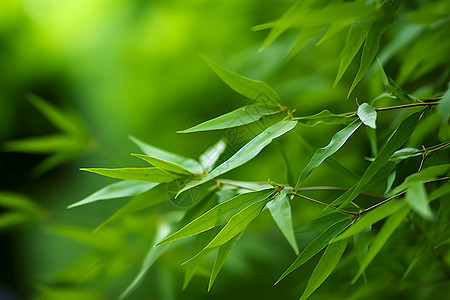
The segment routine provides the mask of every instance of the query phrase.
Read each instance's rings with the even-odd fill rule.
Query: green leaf
[[[267,203],[267,207],[269,210],[275,222],[293,249],[297,256],[299,252],[293,229],[291,209],[288,196],[289,190],[285,188],[282,192],[271,201]]]
[[[16,211],[33,213],[37,211],[39,207],[34,201],[26,196],[16,193],[8,192],[4,191],[0,191],[0,207],[7,208],[11,209]]]
[[[264,82],[251,79],[245,77],[230,71],[218,65],[206,57],[202,55],[202,57],[215,73],[231,88],[240,94],[252,100],[268,104],[268,105],[277,106],[280,101],[279,97],[271,87]]]
[[[411,184],[407,190],[405,197],[408,203],[413,209],[416,212],[423,217],[428,220],[433,220],[434,216],[428,201],[428,196],[425,187],[424,183],[420,182],[415,182]]]
[[[56,135],[51,135],[39,137],[35,137],[12,141],[5,142],[3,145],[3,151],[14,152],[33,153],[40,154],[55,153],[63,151],[67,151],[79,146],[76,143],[72,137],[61,134],[54,134]]]
[[[420,116],[420,111],[411,115],[404,120],[403,121],[379,152],[374,161],[370,164],[357,184],[329,205],[334,205],[341,204],[341,207],[345,206],[356,198],[377,173],[381,169],[383,168],[395,151],[402,146],[414,131]]]
[[[396,229],[409,213],[411,209],[407,207],[403,207],[405,208],[398,210],[394,213],[387,219],[379,233],[378,233],[366,255],[360,264],[360,268],[358,272],[351,282],[354,284],[370,263],[379,252],[390,237]]]
[[[105,176],[119,179],[134,180],[149,182],[160,182],[158,183],[168,182],[172,181],[178,178],[178,176],[164,171],[155,167],[151,167],[147,168],[81,168],[80,170],[94,173]]]
[[[185,130],[178,131],[177,133],[190,133],[194,132],[216,130],[235,127],[255,122],[265,116],[273,114],[280,113],[281,111],[279,107],[274,107],[261,103],[256,103],[246,106],[242,107],[228,113],[207,121]]]
[[[295,121],[296,120],[303,124],[310,126],[315,126],[322,123],[325,124],[339,124],[348,125],[354,121],[355,121],[355,119],[354,115],[337,115],[333,113],[328,110],[324,110],[314,115],[302,117],[295,118]]]
[[[450,84],[449,82],[448,88],[442,99],[440,101],[438,106],[438,110],[440,115],[443,122],[448,122],[450,117]]]
[[[158,204],[165,201],[169,199],[168,192],[168,183],[161,183],[163,184],[158,184],[143,193],[137,195],[132,198],[123,206],[105,221],[97,227],[94,231],[94,233],[98,231],[103,227],[111,222],[124,216],[144,209],[151,206]]]
[[[166,172],[171,173],[177,176],[191,176],[193,175],[190,171],[179,165],[168,161],[163,160],[158,158],[140,154],[132,154],[132,155],[141,159],[149,163],[159,169]]]
[[[380,9],[383,15],[380,20],[375,21],[371,26],[366,38],[365,41],[361,57],[361,61],[359,69],[349,91],[348,96],[349,96],[355,87],[363,77],[370,68],[375,58],[379,48],[380,44],[381,38],[383,34],[393,22],[395,14],[396,14],[401,3],[401,0],[386,0],[382,5]]]
[[[309,175],[314,169],[321,165],[323,161],[336,152],[341,148],[352,134],[358,129],[362,122],[356,122],[349,125],[335,134],[332,138],[327,146],[321,148],[316,151],[306,167],[305,167],[296,183],[295,190],[297,190],[303,182]]]
[[[28,223],[29,222],[34,221],[37,219],[36,218],[27,214],[16,212],[6,212],[8,213],[4,213],[0,214],[0,230],[2,229],[9,228]]]
[[[358,108],[358,113],[357,111],[358,116],[363,123],[368,126],[374,129],[376,129],[376,123],[377,113],[374,107],[367,103],[362,103]]]
[[[124,180],[108,185],[104,187],[92,194],[79,201],[68,206],[67,208],[71,208],[95,202],[101,200],[106,200],[127,197],[136,195],[144,192],[148,190],[156,185],[156,183],[150,183],[137,181],[127,180]]]
[[[200,155],[199,160],[202,167],[205,172],[210,172],[226,148],[226,142],[223,140],[219,140],[219,141],[209,148],[203,153]]]
[[[344,232],[335,238],[334,242],[350,237],[359,232],[363,230],[367,227],[387,217],[392,214],[396,211],[405,206],[405,202],[401,200],[392,200],[377,207],[361,216],[355,223]]]
[[[213,267],[210,277],[208,287],[208,292],[209,292],[217,276],[229,255],[243,234],[243,230],[242,232],[238,234],[230,240],[224,244],[219,247],[219,251],[218,253],[215,261]]]
[[[246,144],[231,157],[213,170],[202,179],[201,180],[188,182],[178,193],[178,194],[206,182],[223,174],[244,164],[259,154],[260,151],[269,144],[270,144],[272,140],[284,134],[294,128],[298,122],[294,121],[280,121],[265,130]]]
[[[150,268],[163,252],[164,253],[170,245],[162,245],[157,247],[151,246],[150,250],[147,253],[142,264],[140,271],[134,279],[127,287],[121,295],[119,299],[123,299],[130,295],[140,284],[144,278],[145,275]],[[170,231],[170,227],[162,223],[159,228],[154,240],[156,241],[163,237]]]
[[[203,172],[202,167],[199,162],[193,159],[184,157],[158,148],[150,145],[132,136],[128,137],[147,155],[177,164],[187,169],[192,173],[196,174],[200,174]]]
[[[316,266],[309,280],[306,288],[300,299],[300,300],[304,300],[308,298],[328,277],[337,266],[348,244],[348,240],[342,240],[342,241],[335,243],[329,245],[326,249],[320,260]]]
[[[274,145],[283,163],[285,171],[287,183],[291,186],[294,186],[294,182],[292,170],[287,156],[282,146],[279,141],[273,141],[273,145]]]
[[[246,207],[251,204],[265,200],[273,193],[273,189],[268,190],[264,190],[256,192],[252,192],[239,195],[219,204],[197,218],[176,232],[167,237],[158,243],[157,245],[159,245],[183,238],[195,235],[210,229],[227,223],[233,216]]]
[[[276,284],[293,271],[298,268],[314,256],[323,249],[326,245],[330,244],[333,240],[337,236],[351,224],[348,220],[344,220],[335,223],[330,226],[315,239],[305,248],[291,265],[279,278],[275,284]]]
[[[338,211],[334,211],[330,213],[320,217],[300,227],[295,230],[296,233],[311,232],[309,231],[321,232],[325,230],[332,225],[336,223],[344,220],[348,220],[352,217],[347,214]]]

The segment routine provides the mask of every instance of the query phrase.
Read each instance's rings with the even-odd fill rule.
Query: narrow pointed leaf
[[[208,292],[209,292],[217,276],[224,264],[229,255],[243,234],[243,230],[242,232],[238,234],[230,240],[224,244],[219,247],[219,250],[215,261],[213,267],[210,277],[208,285]]]
[[[203,55],[202,57],[215,73],[231,88],[240,94],[252,100],[268,104],[273,106],[277,106],[280,101],[279,97],[271,87],[264,82],[251,79],[245,77],[230,71],[218,65]]]
[[[342,241],[329,245],[326,249],[324,253],[316,266],[309,280],[306,288],[300,299],[300,300],[304,300],[308,298],[328,277],[337,266],[348,244],[348,240],[342,240]]]
[[[235,127],[255,122],[262,118],[264,116],[275,114],[281,112],[278,107],[268,106],[262,103],[257,103],[242,107],[228,113],[207,121],[185,130],[178,131],[178,133],[190,133],[194,132],[216,130]]]
[[[268,208],[275,222],[291,246],[297,256],[299,253],[299,251],[295,237],[293,228],[292,219],[291,208],[287,194],[289,192],[286,188],[280,194],[267,204],[267,208]]]
[[[359,232],[363,230],[367,227],[389,216],[395,212],[400,209],[404,209],[405,205],[405,202],[401,200],[392,200],[374,209],[360,217],[355,223],[344,232],[335,238],[334,242],[350,237]]]
[[[163,252],[164,253],[170,245],[160,245],[162,246],[155,247],[151,246],[145,257],[140,270],[136,277],[134,279],[127,287],[121,295],[119,299],[123,299],[130,295],[140,284],[144,278],[145,275],[150,268]],[[156,235],[155,240],[159,240],[159,239],[167,234],[171,229],[166,225],[161,225]]]
[[[185,176],[189,176],[193,175],[190,171],[179,165],[168,161],[163,160],[158,158],[140,154],[131,154],[134,156],[144,160],[157,168],[162,170],[176,175]]]
[[[405,197],[408,203],[412,208],[413,210],[426,219],[431,220],[435,219],[433,213],[429,204],[428,197],[425,187],[424,183],[420,182],[413,182],[409,187],[406,193]]]
[[[366,255],[363,259],[360,264],[360,268],[358,272],[352,281],[353,285],[357,280],[363,273],[367,267],[374,258],[379,252],[400,224],[406,217],[409,213],[411,209],[407,207],[402,208],[394,213],[387,219],[382,228],[375,238]]]
[[[273,143],[283,163],[285,171],[285,174],[287,182],[290,186],[294,186],[295,183],[294,182],[292,169],[287,156],[282,146],[278,141],[274,141]]]
[[[330,213],[320,217],[300,227],[295,230],[296,233],[311,232],[311,231],[318,232],[322,232],[326,230],[327,228],[336,223],[344,220],[348,220],[352,217],[347,214],[338,211],[334,211]]]
[[[443,122],[448,122],[448,121],[450,117],[450,84],[449,82],[448,88],[442,99],[441,98],[440,103],[438,106],[438,110],[440,115]]]
[[[132,136],[128,137],[147,155],[177,164],[187,169],[192,173],[197,174],[202,174],[202,169],[200,163],[193,159],[184,157],[158,148],[148,144]]]
[[[244,164],[259,154],[259,152],[269,144],[270,144],[272,140],[284,134],[294,128],[298,122],[294,121],[281,121],[268,128],[251,140],[239,150],[230,158],[217,167],[202,179],[197,181],[192,181],[186,184],[186,186],[181,189],[178,194],[182,192],[206,182],[223,174]]]
[[[31,199],[26,196],[21,194],[3,191],[0,191],[0,207],[9,209],[17,211],[33,213],[40,207]]]
[[[355,119],[354,115],[338,115],[333,113],[328,110],[324,110],[314,115],[302,117],[299,117],[294,120],[296,120],[303,124],[310,126],[315,126],[318,124],[339,124],[348,125],[354,121],[355,121]]]
[[[71,208],[95,202],[101,200],[106,200],[127,197],[134,196],[138,194],[142,193],[148,190],[156,185],[156,183],[151,183],[136,181],[128,180],[124,180],[106,186],[102,188],[94,193],[79,201],[68,206],[68,208]]]
[[[45,136],[28,138],[20,140],[8,141],[3,144],[3,151],[13,152],[34,153],[40,154],[55,153],[64,151],[68,151],[74,149],[77,145],[74,139],[68,136],[60,134],[51,135]]]
[[[330,143],[326,146],[317,150],[311,159],[308,164],[302,172],[296,184],[295,188],[296,190],[300,187],[301,183],[305,180],[314,169],[321,165],[323,161],[336,152],[341,148],[352,134],[358,129],[362,122],[356,122],[349,125],[335,134],[330,141]]]
[[[178,178],[176,175],[166,172],[155,167],[151,167],[147,168],[83,168],[79,170],[90,172],[109,177],[113,178],[129,180],[133,180],[149,182],[157,182],[161,183],[166,182],[170,182]]]
[[[348,220],[343,220],[333,224],[324,231],[305,248],[291,265],[280,277],[275,284],[279,282],[285,277],[310,259],[323,249],[326,245],[330,244],[333,240],[337,236],[351,224]]]
[[[239,195],[217,205],[176,232],[167,237],[158,243],[158,245],[186,237],[192,236],[208,230],[217,226],[224,225],[237,213],[252,203],[261,201],[269,197],[273,193],[273,189],[272,189],[255,192],[247,193]]]
[[[357,111],[358,116],[363,123],[371,128],[376,129],[376,123],[377,113],[374,107],[371,105],[367,103],[362,103],[358,108],[358,113]]]
[[[199,160],[202,167],[206,172],[210,172],[226,148],[226,142],[223,140],[219,140],[218,142],[201,154]]]

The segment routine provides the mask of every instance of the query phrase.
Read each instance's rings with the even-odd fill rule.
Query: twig
[[[289,193],[295,196],[303,198],[316,203],[320,204],[324,206],[330,207],[338,211],[340,211],[344,213],[351,214],[356,216],[360,214],[357,212],[352,212],[344,210],[334,206],[331,206],[328,204],[312,198],[299,194],[296,192]]]

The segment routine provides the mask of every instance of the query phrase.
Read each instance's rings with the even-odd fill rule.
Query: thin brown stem
[[[296,192],[292,192],[289,194],[291,194],[298,197],[303,198],[308,200],[322,205],[328,207],[330,207],[338,211],[340,211],[344,213],[355,215],[355,216],[360,214],[356,212],[352,212],[344,210],[334,206],[331,206],[328,204],[312,198],[299,194]]]

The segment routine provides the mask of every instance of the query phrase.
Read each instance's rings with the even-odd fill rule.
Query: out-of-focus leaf
[[[448,121],[450,117],[450,84],[449,82],[449,87],[443,97],[440,101],[438,106],[438,110],[440,114],[441,118],[443,122],[448,122]]]
[[[349,125],[335,134],[330,141],[330,143],[326,146],[317,150],[311,159],[308,164],[302,172],[296,184],[295,189],[296,190],[300,187],[301,183],[305,180],[314,169],[321,165],[323,161],[336,152],[341,148],[352,134],[358,129],[362,122],[356,122]]]
[[[6,212],[0,214],[0,230],[3,229],[13,227],[42,219],[45,215],[45,212],[31,199],[23,195],[4,191],[0,191],[0,208],[6,209]]]
[[[295,118],[295,121],[296,120],[303,124],[310,126],[314,126],[321,123],[326,124],[339,124],[348,125],[354,121],[355,121],[355,116],[353,115],[337,115],[333,113],[328,110],[324,110],[314,115],[302,117]]]
[[[392,79],[388,78],[380,61],[378,61],[379,63],[379,67],[384,85],[386,90],[394,97],[399,100],[405,103],[414,103],[418,101],[411,95],[406,92],[397,85]]]
[[[7,208],[18,211],[24,212],[28,212],[32,213],[36,211],[39,207],[33,200],[23,195],[15,193],[4,191],[0,191],[0,207]]]
[[[228,200],[217,205],[176,232],[165,238],[156,245],[158,245],[186,237],[192,236],[213,228],[227,223],[231,218],[250,204],[262,201],[268,198],[273,193],[273,189],[242,194]]]
[[[229,255],[243,234],[243,230],[242,232],[238,234],[230,240],[224,244],[219,247],[219,250],[215,261],[213,267],[210,277],[208,286],[208,290],[209,292],[217,276]]]
[[[281,158],[285,169],[286,178],[287,182],[290,186],[294,186],[295,182],[294,182],[292,170],[286,154],[283,148],[279,142],[280,141],[273,141],[273,145],[274,145],[277,151],[277,152]]]
[[[362,216],[350,227],[344,232],[335,238],[333,242],[348,238],[359,232],[363,230],[367,227],[387,217],[392,214],[396,211],[400,209],[404,209],[405,201],[399,200],[394,199],[384,204],[379,206],[368,212]]]
[[[27,223],[31,221],[35,221],[36,219],[35,217],[25,214],[17,212],[6,212],[8,213],[0,214],[0,230],[6,228],[8,228]]]
[[[284,134],[292,129],[297,125],[297,121],[281,121],[268,128],[251,140],[239,150],[231,157],[213,170],[202,179],[201,180],[188,182],[179,192],[178,194],[208,181],[244,164],[259,154],[260,151],[266,146],[271,143],[272,140]]]
[[[358,108],[357,114],[361,121],[366,125],[374,129],[376,129],[376,123],[377,113],[374,107],[371,105],[367,103],[362,103]]]
[[[39,137],[34,137],[21,140],[11,141],[4,143],[3,146],[4,151],[14,152],[35,153],[40,154],[53,153],[57,153],[63,151],[69,151],[80,147],[72,137],[61,134],[54,134],[56,135],[51,135]]]
[[[329,227],[323,232],[315,239],[305,248],[291,265],[278,279],[275,284],[276,284],[293,271],[298,268],[318,253],[346,228],[351,224],[348,220],[344,220],[335,223]]]
[[[317,232],[322,232],[332,225],[336,223],[344,220],[348,220],[352,217],[347,214],[338,211],[334,211],[330,213],[320,217],[300,227],[295,230],[296,233],[308,232],[312,231]]]
[[[219,140],[219,141],[209,148],[203,153],[200,156],[199,160],[205,172],[209,172],[214,166],[219,158],[225,150],[227,145],[225,141],[223,140]]]
[[[184,157],[158,148],[150,145],[132,136],[128,137],[147,155],[171,162],[179,165],[187,169],[192,173],[197,174],[202,174],[202,167],[199,162],[193,159]]]
[[[158,158],[140,154],[132,154],[132,155],[144,160],[157,168],[162,170],[176,175],[177,176],[191,176],[193,175],[190,171],[179,165],[168,161],[163,160]]]
[[[326,249],[324,253],[315,268],[309,280],[306,288],[300,299],[300,300],[304,300],[308,298],[328,277],[337,266],[348,244],[348,240],[343,240],[336,243],[330,244]]]
[[[133,196],[144,192],[148,190],[156,185],[156,183],[150,183],[137,181],[127,180],[124,180],[108,185],[104,187],[92,194],[79,201],[68,206],[67,208],[71,208],[95,202],[101,200],[106,200],[119,198]]]
[[[120,299],[123,299],[130,295],[141,283],[145,275],[150,268],[163,252],[165,252],[169,246],[168,244],[155,247],[153,246],[153,242],[152,245],[145,257],[139,272],[132,282],[131,282],[120,296]],[[158,229],[157,233],[154,240],[155,242],[164,236],[170,231],[170,227],[165,224],[161,224]]]
[[[272,106],[277,106],[280,102],[279,96],[276,93],[271,87],[264,82],[251,79],[245,77],[230,71],[216,64],[206,57],[202,55],[202,57],[216,74],[231,88],[240,94],[252,100],[260,102],[265,103]]]
[[[316,44],[315,46],[318,46],[337,34],[353,23],[353,20],[349,19],[338,22],[335,22],[331,24],[330,25],[325,33]]]
[[[266,106],[268,105],[261,103],[256,103],[250,105],[239,108],[233,111],[210,120],[204,122],[195,126],[185,130],[178,131],[178,133],[189,133],[194,132],[215,130],[235,127],[251,123],[256,121],[260,119],[265,116],[282,112],[279,107]]]
[[[370,239],[372,235],[372,229],[370,225],[363,230],[353,236],[353,244],[354,252],[360,267],[363,261],[366,256],[369,249]],[[361,274],[365,275],[364,273]]]
[[[412,182],[406,192],[405,197],[408,203],[413,209],[413,210],[426,219],[431,220],[435,219],[433,213],[429,204],[428,197],[425,187],[424,183],[420,182]]]
[[[147,168],[82,168],[79,170],[95,173],[101,175],[118,179],[133,180],[149,182],[160,182],[158,183],[168,182],[172,181],[178,178],[178,176],[164,171],[158,168],[154,167],[149,167]]]
[[[365,270],[370,263],[379,252],[384,245],[390,237],[400,224],[406,217],[409,213],[411,209],[408,207],[404,207],[394,213],[387,219],[382,228],[375,238],[367,254],[362,261],[360,265],[360,269],[353,279],[352,284],[356,282],[360,275],[362,275]]]
[[[296,40],[295,44],[293,46],[290,51],[289,56],[292,56],[291,57],[299,51],[311,40],[315,37],[319,35],[323,30],[322,31],[322,26],[317,26],[319,27],[314,27],[302,28],[300,33]]]
[[[361,57],[361,62],[358,71],[349,91],[348,96],[349,96],[355,87],[363,77],[370,68],[375,58],[379,48],[382,35],[394,21],[394,17],[398,10],[401,4],[401,0],[387,0],[381,5],[380,9],[384,15],[380,19],[373,22],[365,40]]]
[[[385,165],[396,150],[403,145],[413,132],[418,122],[420,115],[420,111],[411,115],[404,120],[402,122],[380,151],[373,162],[369,166],[364,173],[360,180],[356,185],[330,204],[331,205],[341,204],[341,207],[346,205],[355,199],[364,188],[368,184],[381,168]]]
[[[146,208],[160,203],[165,201],[169,199],[167,192],[168,188],[168,183],[161,183],[163,184],[158,184],[153,187],[145,192],[137,195],[130,199],[129,201],[95,229],[94,232],[98,231],[103,227],[113,221],[126,215],[142,210]]]
[[[271,201],[267,203],[267,207],[269,210],[275,222],[293,249],[297,256],[299,252],[293,229],[291,209],[288,196],[289,190],[285,188],[282,192]]]

